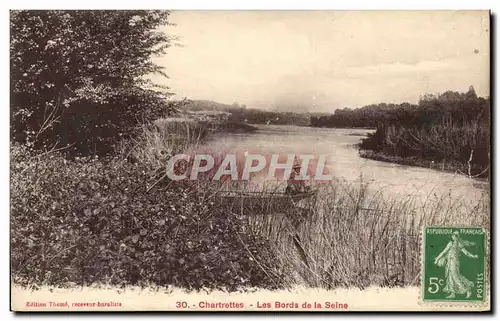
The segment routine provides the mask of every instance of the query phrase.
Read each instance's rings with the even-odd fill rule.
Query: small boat
[[[259,192],[237,191],[222,191],[216,194],[218,199],[224,206],[226,206],[232,210],[244,210],[247,212],[257,214],[276,213],[289,211],[292,208],[297,206],[300,201],[311,197],[315,195],[317,191],[313,191],[302,193],[291,194],[279,192]]]

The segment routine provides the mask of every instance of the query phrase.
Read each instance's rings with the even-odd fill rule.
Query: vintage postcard
[[[280,312],[423,311],[491,311],[491,188],[490,11],[198,11],[130,10],[10,10],[10,216],[11,310],[18,312],[47,311],[257,311]]]

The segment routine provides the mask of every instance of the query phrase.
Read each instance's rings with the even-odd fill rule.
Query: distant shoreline
[[[218,131],[220,133],[249,133],[254,132],[259,129],[258,128],[252,125],[240,122],[227,122],[222,124],[222,125]]]
[[[338,127],[320,126],[316,126],[310,125],[307,127],[315,128],[319,128],[336,129],[349,129],[366,130],[375,130],[378,128],[374,127],[356,127],[352,126]]]
[[[359,149],[359,156],[362,158],[391,163],[408,166],[426,168],[442,172],[453,173],[462,172],[461,174],[467,177],[466,171],[463,165],[458,164],[449,162],[435,162],[426,160],[416,157],[404,157],[389,155],[381,152],[377,152],[370,150],[365,150]],[[471,177],[479,180],[488,180],[488,177]]]

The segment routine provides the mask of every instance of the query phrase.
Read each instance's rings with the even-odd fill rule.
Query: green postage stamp
[[[479,227],[426,227],[423,236],[423,259],[422,298],[424,302],[432,301],[451,302],[463,302],[467,303],[484,302],[487,295],[486,278],[486,235],[483,228]]]

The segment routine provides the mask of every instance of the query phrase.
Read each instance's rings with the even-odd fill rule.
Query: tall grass
[[[379,154],[385,154],[390,156],[401,157],[405,160],[413,158],[424,161],[435,163],[441,163],[443,167],[450,167],[469,175],[475,175],[487,177],[489,173],[490,153],[489,149],[490,141],[490,126],[473,121],[463,124],[458,124],[448,120],[431,126],[409,126],[405,127],[392,125],[378,127],[376,132],[363,139],[359,146],[363,150],[372,150]]]
[[[202,122],[190,121],[169,121],[165,119],[159,119],[153,124],[142,124],[140,132],[137,138],[122,142],[117,150],[118,154],[154,169],[165,168],[167,160],[172,156],[178,153],[197,147],[207,136],[209,132],[208,125]]]
[[[287,200],[283,193],[286,184],[278,182],[245,182],[239,181],[211,182],[215,169],[200,175],[197,180],[185,186],[200,195],[199,203],[212,204],[211,208],[225,211],[229,217],[241,217],[248,223],[233,233],[244,235],[248,233],[260,235],[271,245],[279,271],[260,262],[258,266],[274,279],[280,277],[280,284],[290,287],[301,285],[324,288],[381,286],[385,287],[418,285],[420,272],[420,239],[423,227],[427,225],[480,225],[489,230],[489,195],[485,195],[472,206],[461,199],[455,199],[450,195],[437,196],[431,192],[425,200],[410,195],[402,198],[392,197],[376,192],[361,180],[357,183],[338,182],[319,185],[317,194],[310,198],[296,202]],[[156,169],[165,169],[166,160],[176,153],[200,153],[204,150],[200,143],[206,135],[207,130],[201,123],[161,122],[153,127],[144,127],[144,131],[129,149],[129,153],[138,161]],[[216,169],[226,153],[221,151],[206,152],[215,158]],[[229,191],[236,191],[235,197],[227,198],[220,196]],[[241,244],[248,249],[259,249],[255,244]],[[247,202],[250,194],[255,201],[250,207]]]
[[[303,285],[322,288],[384,286],[415,286],[419,285],[420,261],[420,239],[423,227],[427,225],[478,225],[489,229],[489,199],[486,194],[473,207],[459,200],[452,199],[450,195],[438,196],[430,195],[423,201],[414,197],[386,199],[379,193],[369,193],[367,184],[354,185],[346,183],[338,183],[330,185],[322,185],[317,195],[296,205],[290,204],[279,212],[267,213],[262,211],[254,212],[248,208],[232,208],[247,217],[250,229],[268,239],[278,254],[277,259],[282,267],[289,272],[283,283],[289,286]]]

